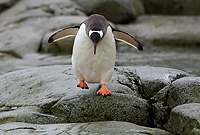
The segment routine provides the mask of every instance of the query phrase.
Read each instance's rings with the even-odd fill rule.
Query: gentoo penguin
[[[48,41],[50,43],[54,42],[58,40],[72,36],[75,36],[74,46],[73,47],[72,62],[72,66],[75,73],[79,81],[77,87],[81,87],[83,89],[87,89],[89,88],[86,82],[91,83],[100,83],[101,87],[97,93],[104,96],[111,95],[111,93],[108,89],[107,86],[112,76],[114,69],[115,62],[116,56],[116,46],[115,39],[126,43],[136,48],[141,51],[143,50],[141,43],[134,38],[134,37],[127,33],[113,28],[109,23],[104,16],[98,14],[94,14],[90,16],[84,21],[79,25],[81,26],[76,26],[65,28],[51,35]]]

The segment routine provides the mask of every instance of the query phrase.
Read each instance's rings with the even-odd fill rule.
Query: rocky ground
[[[0,98],[0,134],[4,135],[15,134],[73,134],[114,134],[147,135],[200,135],[200,76],[200,31],[199,27],[200,21],[199,10],[197,10],[200,4],[197,0],[190,0],[193,2],[174,0],[165,1],[165,7],[157,0],[128,0],[123,2],[119,0],[108,1],[104,0],[100,2],[93,0],[87,1],[84,3],[80,0],[45,0],[41,1],[29,0],[4,0],[0,2]],[[95,95],[99,88],[99,84],[89,84],[90,89],[85,90],[75,87],[78,82],[72,70],[71,63],[71,53],[73,42],[73,38],[66,39],[53,44],[47,44],[47,38],[53,32],[61,28],[79,24],[92,13],[100,13],[106,16],[111,22],[114,27],[130,33],[142,41],[144,48],[144,52],[139,52],[131,47],[119,42],[117,45],[117,54],[116,67],[111,81],[108,87],[112,91],[112,96],[104,97]],[[167,7],[171,7],[170,11]]]

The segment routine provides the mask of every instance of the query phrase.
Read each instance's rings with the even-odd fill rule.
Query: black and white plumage
[[[94,14],[90,16],[85,21],[78,26],[71,27],[63,29],[55,33],[49,38],[48,42],[50,43],[71,36],[75,36],[74,47],[73,45],[72,63],[73,69],[79,81],[78,87],[89,88],[85,82],[92,83],[99,83],[102,85],[100,89],[96,94],[101,94],[104,96],[109,95],[112,93],[108,90],[107,86],[112,76],[114,69],[115,62],[116,56],[116,46],[115,39],[126,43],[136,48],[141,51],[143,50],[141,43],[134,38],[134,37],[127,33],[119,30],[114,29],[109,23],[104,16],[98,14]]]

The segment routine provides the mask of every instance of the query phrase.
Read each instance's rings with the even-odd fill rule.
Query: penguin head
[[[108,28],[109,24],[105,17],[101,15],[97,14],[94,14],[90,16],[89,15],[88,19],[87,19],[83,22],[86,26],[86,33],[88,37],[89,37],[93,44],[94,54],[95,56],[97,49],[97,47],[102,40],[105,35],[107,31],[107,26]]]

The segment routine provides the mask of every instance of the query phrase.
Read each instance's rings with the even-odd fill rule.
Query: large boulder
[[[170,110],[179,105],[180,105],[188,103],[200,103],[200,79],[199,77],[183,77],[173,82],[169,85],[165,87],[154,95],[150,100],[150,101],[152,105],[152,109],[154,116],[154,124],[158,126],[156,127],[162,126],[166,123],[169,117]]]
[[[190,75],[185,72],[173,69],[154,67],[147,66],[145,67],[116,67],[113,77],[108,87],[112,91],[112,96],[104,98],[101,96],[97,96],[96,93],[99,88],[97,84],[89,84],[90,90],[83,90],[75,86],[78,82],[72,70],[71,66],[47,66],[49,67],[32,68],[13,72],[0,76],[1,81],[0,84],[0,94],[2,98],[0,100],[0,106],[5,110],[4,108],[11,108],[7,113],[1,116],[1,120],[5,122],[6,120],[16,122],[23,122],[38,123],[41,119],[42,115],[50,120],[43,119],[44,123],[56,123],[61,121],[74,122],[101,121],[110,120],[127,121],[141,125],[151,125],[151,120],[150,116],[151,110],[148,101],[143,98],[152,97],[155,92],[154,89],[158,90],[169,84],[173,81],[181,77]],[[20,111],[24,109],[19,107],[28,107],[27,111]],[[35,106],[40,109],[29,108],[29,106]],[[44,114],[50,114],[54,116],[47,116]],[[146,95],[148,91],[153,91]],[[151,85],[152,89],[148,89]],[[30,116],[30,120],[26,118]],[[31,114],[32,109],[34,114]]]
[[[56,16],[67,15],[85,15],[78,10],[77,11],[77,6],[70,0],[56,0],[58,1],[50,0],[37,1],[31,0],[21,0],[11,8],[7,10],[0,15],[1,20],[0,21],[1,25],[7,25],[13,23],[19,23],[27,19],[42,17]]]
[[[13,123],[8,123],[0,125],[0,134],[12,134],[17,135],[26,134],[33,135],[37,134],[38,135],[51,134],[55,135],[62,134],[76,134],[83,135],[88,134],[86,135],[91,135],[95,134],[96,135],[109,134],[114,135],[112,134],[129,135],[136,135],[140,134],[145,135],[170,135],[170,133],[166,131],[160,129],[144,127],[133,124],[132,123],[124,122],[108,121],[110,122],[101,122],[81,123],[77,123],[57,124],[44,124],[46,125],[38,124],[31,124],[15,122]]]
[[[5,107],[0,107],[0,124],[2,124],[12,122],[22,122],[36,124],[51,124],[60,123],[64,123],[67,121],[63,118],[57,117],[49,114],[45,114],[41,112],[43,111],[38,107],[34,106],[21,107],[3,106]]]
[[[80,6],[82,11],[89,15],[96,13],[102,14],[103,15],[110,21],[114,23],[127,23],[136,18],[137,16],[137,14],[143,14],[144,11],[142,2],[139,0],[122,0],[124,1],[118,0],[109,0],[111,1],[105,0],[98,1],[96,0],[84,0],[86,1],[79,0],[75,0],[76,3]]]
[[[113,120],[128,121],[142,125],[150,125],[149,105],[147,101],[139,97],[136,91],[132,90],[125,85],[119,84],[117,80],[117,74],[114,74],[114,78],[108,87],[112,92],[112,96],[104,98],[101,96],[97,96],[96,92],[99,88],[99,86],[95,84],[89,85],[90,89],[88,90],[83,90],[76,87],[78,81],[75,76],[72,70],[71,66],[50,66],[48,67],[34,68],[30,69],[17,71],[6,74],[0,77],[0,94],[2,98],[0,100],[0,106],[4,108],[13,107],[17,107],[17,108],[11,111],[4,115],[0,118],[5,122],[6,120],[15,122],[16,118],[20,122],[27,122],[27,117],[31,117],[30,118],[31,123],[36,123],[41,120],[42,113],[51,114],[55,115],[61,119],[51,117],[54,116],[48,116],[44,115],[44,117],[50,117],[49,123],[54,123],[53,120],[62,121],[64,120],[68,122],[80,122],[109,120]],[[28,111],[19,111],[23,109],[18,107],[29,107],[30,106],[35,106],[40,108],[39,110],[33,111],[34,115],[31,115],[31,109]],[[35,115],[35,113],[39,113],[41,115]],[[17,112],[23,112],[21,113],[16,113]],[[16,115],[13,115],[14,112]],[[46,120],[43,121],[46,123]],[[10,117],[10,119],[6,118]]]
[[[187,103],[200,103],[200,77],[185,77],[173,82],[171,86],[164,88],[167,89],[168,89],[167,97],[167,101],[166,103],[168,107],[172,109],[173,108],[179,105]]]
[[[0,52],[8,52],[12,51],[19,55],[22,59],[24,55],[25,55],[31,52],[35,52],[39,51],[50,52],[49,50],[53,50],[51,49],[41,48],[43,43],[45,47],[46,42],[44,42],[44,36],[47,42],[47,37],[45,36],[48,32],[48,36],[54,31],[67,26],[76,25],[80,24],[86,17],[80,12],[76,12],[76,6],[73,2],[69,1],[62,1],[64,0],[55,1],[49,0],[33,2],[32,0],[27,1],[21,1],[17,3],[14,7],[7,10],[0,15],[0,24],[1,28],[0,35],[0,39],[2,42]],[[54,43],[50,48],[54,45],[54,50],[59,50],[60,52],[65,52],[60,50],[69,50],[68,53],[72,49],[63,49],[63,43],[60,48],[58,43],[56,47]],[[69,48],[72,48],[72,44],[73,43],[69,42]],[[65,6],[70,8],[64,8],[67,10],[62,10]],[[68,16],[62,16],[66,14]]]
[[[142,0],[145,8],[145,13],[148,14],[158,14],[175,15],[200,15],[200,13],[199,8],[200,4],[199,0],[161,0],[163,1],[157,0]]]
[[[190,76],[189,74],[183,71],[175,69],[159,67],[145,66],[137,66],[133,67],[123,67],[116,69],[117,71],[118,72],[122,74],[127,78],[125,79],[119,80],[119,83],[126,85],[133,88],[133,85],[137,85],[138,86],[137,90],[139,94],[140,93],[142,97],[146,99],[150,99],[153,96],[160,90],[174,81],[182,77],[189,76]]]
[[[122,30],[132,34],[140,39],[147,45],[152,44],[158,46],[165,46],[163,45],[170,46],[190,46],[188,47],[195,46],[199,46],[200,40],[200,29],[196,29],[199,25],[200,21],[199,16],[169,16],[154,15],[150,16],[143,16],[139,17],[137,21],[131,24],[125,25],[117,25],[115,26]]]
[[[190,103],[186,104],[180,105],[172,109],[171,114],[170,112],[170,117],[167,124],[167,127],[170,132],[174,134],[185,135],[192,134],[198,131],[196,130],[199,129],[200,129],[200,103]]]
[[[92,94],[88,94],[80,95],[69,97],[65,97],[58,102],[52,107],[51,112],[53,114],[59,116],[65,117],[67,120],[67,122],[75,122],[96,121],[110,121],[114,120],[119,121],[124,121],[131,122],[136,124],[150,126],[149,107],[149,106],[146,100],[137,97],[132,95],[115,93],[114,91],[111,96],[105,98],[101,96],[96,96],[96,89]]]

